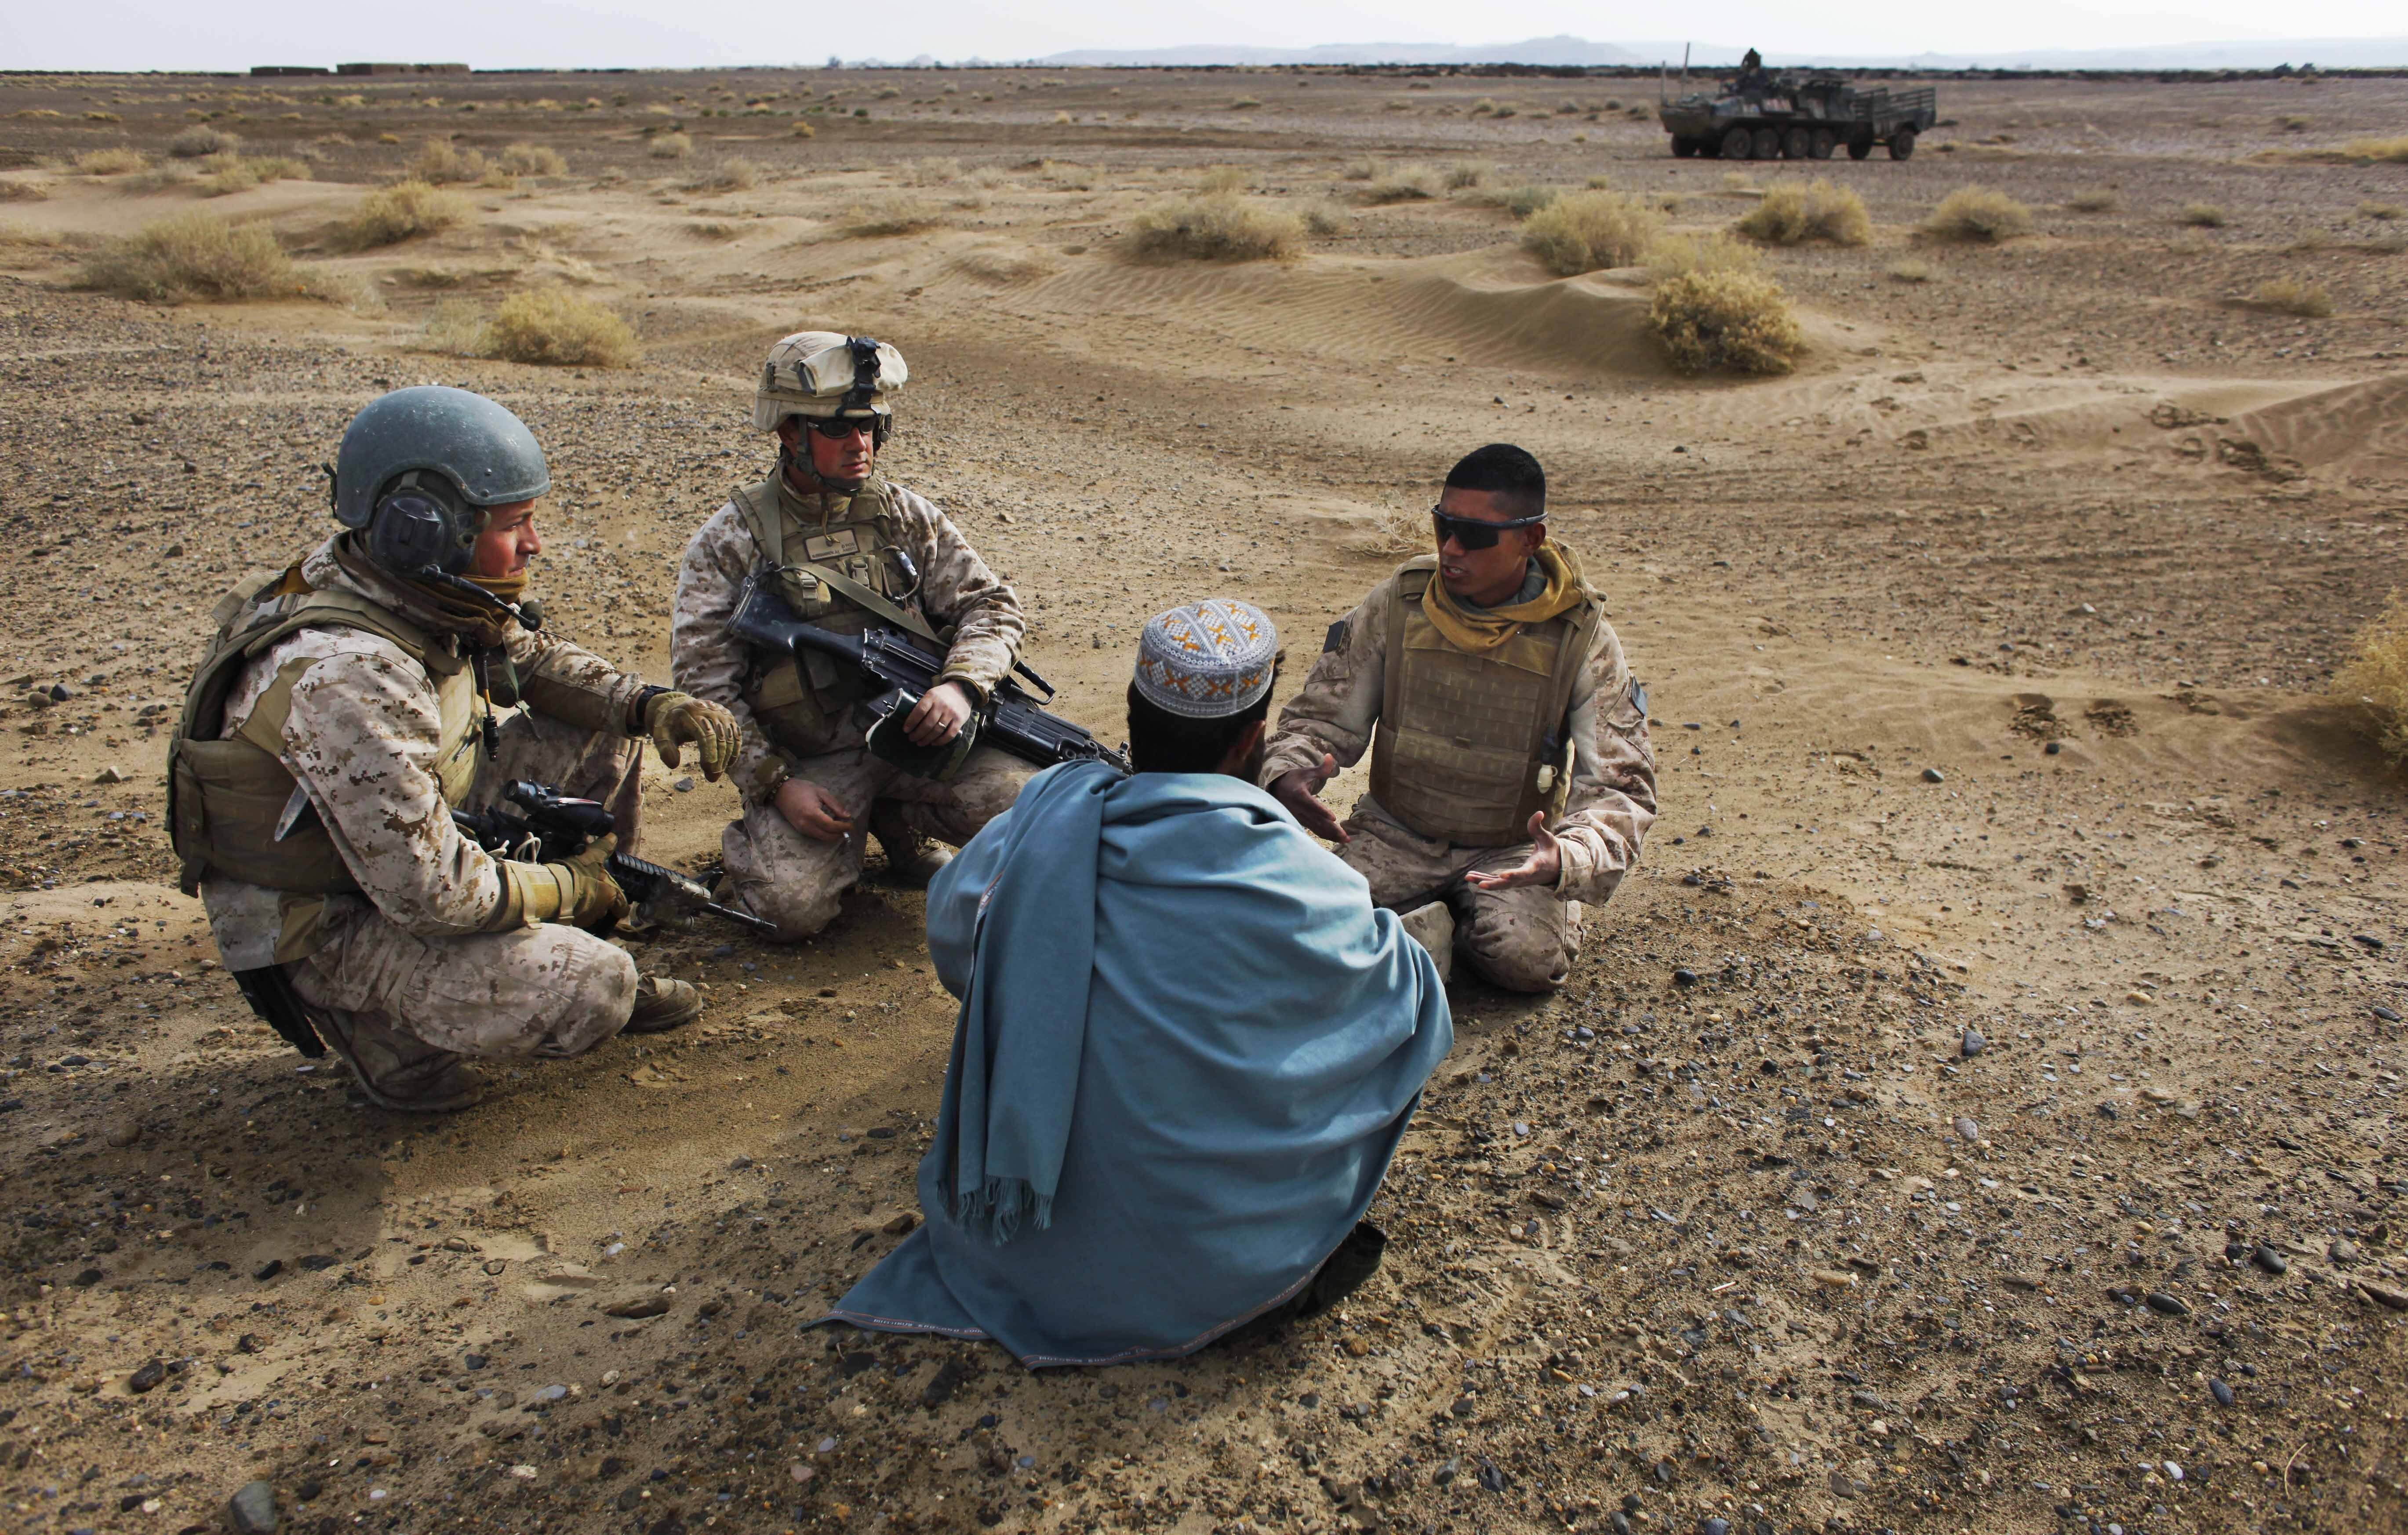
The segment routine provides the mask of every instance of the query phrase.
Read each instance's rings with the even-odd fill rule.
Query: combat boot
[[[951,850],[939,846],[907,825],[901,806],[891,800],[874,801],[869,817],[869,831],[876,836],[886,859],[885,882],[901,888],[923,888],[952,857]]]
[[[380,1108],[407,1112],[448,1112],[472,1106],[481,1096],[480,1078],[463,1057],[391,1028],[375,1015],[312,1007],[309,1019],[328,1046],[351,1070],[362,1094]]]
[[[698,991],[692,983],[647,973],[639,978],[634,1008],[622,1032],[628,1034],[652,1034],[675,1029],[697,1020],[703,1008]]]

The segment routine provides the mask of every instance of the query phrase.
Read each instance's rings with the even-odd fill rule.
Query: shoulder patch
[[[1348,621],[1340,620],[1329,626],[1326,634],[1323,653],[1327,653],[1342,650],[1348,643],[1350,630]]]

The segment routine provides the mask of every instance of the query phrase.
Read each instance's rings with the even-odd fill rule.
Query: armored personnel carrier
[[[1661,103],[1658,113],[1677,157],[1718,157],[1736,160],[1827,159],[1842,147],[1852,159],[1866,159],[1878,143],[1896,161],[1911,157],[1918,134],[1936,122],[1936,93],[1932,87],[1865,90],[1835,74],[1769,72],[1752,66],[1713,93],[1693,93]]]

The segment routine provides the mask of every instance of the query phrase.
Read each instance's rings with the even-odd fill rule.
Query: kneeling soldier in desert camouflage
[[[1655,772],[1641,690],[1573,552],[1546,538],[1544,476],[1536,459],[1518,447],[1494,443],[1465,456],[1450,473],[1434,514],[1437,552],[1409,561],[1331,631],[1306,684],[1283,710],[1259,779],[1311,832],[1342,844],[1338,854],[1369,882],[1372,900],[1408,912],[1408,927],[1423,936],[1414,909],[1443,901],[1455,949],[1495,985],[1531,993],[1561,987],[1578,951],[1581,901],[1603,903],[1634,863],[1656,811]],[[1373,755],[1369,789],[1342,827],[1316,794],[1336,771],[1357,761],[1368,746]]]
[[[737,743],[734,724],[718,707],[658,687],[537,627],[536,604],[518,605],[538,541],[533,503],[551,488],[544,454],[524,423],[499,404],[463,390],[423,386],[385,395],[359,412],[342,439],[333,491],[340,531],[294,568],[253,576],[219,605],[219,631],[191,687],[171,755],[170,824],[185,890],[202,897],[221,954],[262,1015],[313,1054],[319,1035],[351,1066],[369,1099],[390,1109],[443,1112],[474,1102],[479,1082],[466,1057],[572,1056],[618,1033],[674,1028],[700,1013],[690,984],[640,976],[627,954],[601,938],[628,905],[603,864],[614,846],[634,852],[642,740],[650,737],[671,766],[690,742],[713,778],[725,769]],[[516,779],[541,781],[608,805],[618,829],[570,862],[527,864],[493,857],[454,826],[452,811],[488,806]]]
[[[738,901],[795,941],[824,928],[863,870],[865,830],[877,834],[893,880],[921,885],[947,859],[926,839],[960,846],[1010,805],[1033,768],[991,747],[974,744],[933,778],[908,772],[869,750],[854,707],[868,692],[858,670],[816,651],[802,658],[749,647],[727,633],[748,581],[758,573],[801,622],[849,636],[882,627],[909,633],[944,658],[938,679],[902,722],[910,742],[929,751],[961,739],[965,724],[1010,671],[1025,624],[1018,601],[935,504],[877,474],[873,461],[893,427],[893,397],[908,374],[894,346],[825,331],[788,335],[772,347],[756,387],[753,427],[778,436],[778,465],[767,480],[739,491],[693,536],[680,571],[672,638],[672,676],[682,689],[727,707],[742,730],[734,778],[746,796],[745,813],[723,834],[724,866]]]

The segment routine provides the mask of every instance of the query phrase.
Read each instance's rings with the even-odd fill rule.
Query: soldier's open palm
[[[1558,882],[1561,871],[1560,842],[1547,828],[1545,812],[1534,812],[1528,825],[1534,845],[1530,854],[1521,864],[1495,871],[1476,870],[1465,873],[1465,882],[1480,889],[1495,891],[1532,885],[1552,887]]]

